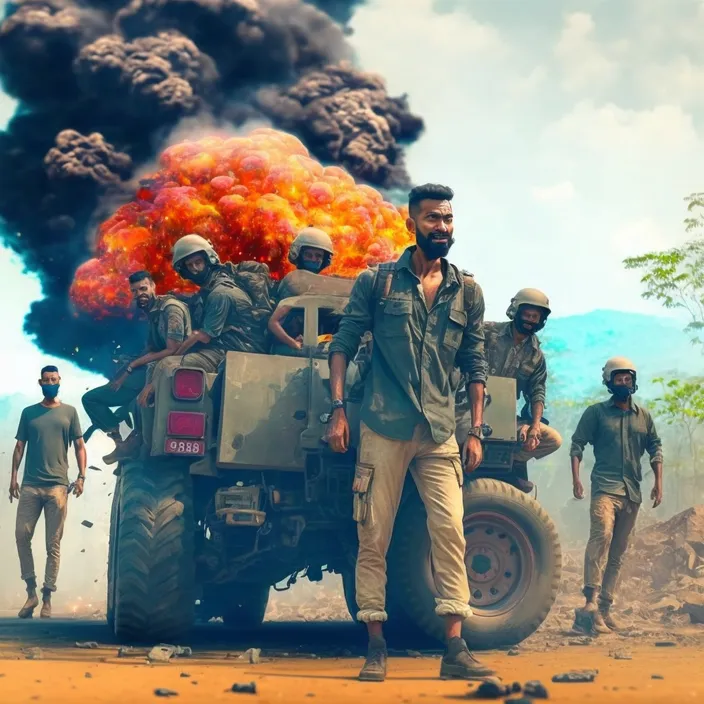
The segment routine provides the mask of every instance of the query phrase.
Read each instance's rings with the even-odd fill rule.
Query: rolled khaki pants
[[[463,475],[458,446],[454,436],[440,446],[434,442],[427,424],[418,424],[410,441],[394,440],[378,435],[362,422],[354,487],[355,519],[358,523],[359,549],[356,570],[356,597],[358,608],[357,620],[364,622],[388,620],[385,608],[386,576],[386,557],[407,471],[412,462],[411,471],[426,510],[436,584],[440,597],[436,599],[436,614],[469,617],[472,613],[469,605],[470,595],[465,562],[464,514],[462,490]]]
[[[532,459],[540,459],[557,451],[562,446],[562,439],[559,433],[550,426],[541,422],[540,427],[541,436],[540,442],[536,449],[532,451],[520,450],[514,455],[514,461],[519,462],[526,462]],[[519,421],[518,428],[527,424]]]
[[[17,513],[15,534],[21,570],[22,580],[36,579],[31,542],[40,516],[44,510],[45,526],[45,537],[47,557],[44,580],[44,589],[55,592],[60,560],[60,545],[63,534],[67,510],[68,488],[63,485],[55,485],[44,487],[29,486],[25,485],[21,489]]]
[[[585,588],[599,593],[599,601],[612,604],[624,554],[628,546],[630,536],[635,526],[640,504],[632,501],[627,496],[616,496],[608,494],[597,494],[592,496],[590,507],[590,534],[585,553],[584,572],[584,580]]]

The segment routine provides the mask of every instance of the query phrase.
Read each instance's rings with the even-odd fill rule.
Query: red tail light
[[[172,411],[168,413],[167,424],[167,435],[176,437],[203,438],[205,434],[205,414],[201,413]]]
[[[205,376],[203,370],[183,368],[175,371],[173,378],[173,395],[177,400],[188,401],[196,401],[202,398],[205,388]]]

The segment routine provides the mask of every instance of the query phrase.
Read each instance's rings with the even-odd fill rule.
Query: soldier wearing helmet
[[[518,421],[518,436],[524,447],[515,455],[513,469],[517,486],[525,492],[531,492],[534,483],[528,481],[527,462],[531,459],[540,459],[554,452],[561,446],[562,440],[558,432],[549,426],[543,418],[546,390],[547,370],[545,358],[535,333],[543,328],[551,311],[548,298],[542,291],[532,288],[523,288],[513,297],[506,312],[509,322],[485,322],[485,346],[489,375],[513,378],[517,381],[517,397],[523,395],[526,404]]]
[[[640,485],[642,480],[641,459],[647,450],[655,478],[651,496],[654,509],[662,502],[662,449],[652,416],[644,407],[632,400],[637,388],[637,368],[629,358],[613,357],[607,361],[602,370],[602,380],[611,395],[611,399],[589,406],[584,412],[573,435],[570,453],[574,498],[583,499],[584,489],[578,476],[585,445],[592,444],[595,460],[591,476],[590,535],[586,549],[584,577],[585,613],[591,618],[594,632],[604,633],[619,629],[618,624],[610,613],[622,560],[642,502]]]
[[[332,240],[326,232],[317,228],[307,227],[299,232],[289,247],[288,260],[296,266],[296,270],[287,275],[280,283],[277,295],[279,302],[290,296],[294,283],[300,288],[302,279],[310,278],[309,286],[314,286],[315,277],[330,265],[334,254]],[[302,316],[290,315],[290,306],[279,306],[269,320],[268,327],[275,340],[295,350],[300,350],[302,346],[303,320]]]

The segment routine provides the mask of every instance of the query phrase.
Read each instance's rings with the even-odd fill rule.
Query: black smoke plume
[[[253,118],[298,135],[321,162],[345,166],[359,180],[387,190],[410,184],[403,160],[403,145],[416,140],[423,128],[422,120],[411,113],[406,98],[389,96],[381,78],[354,69],[346,28],[358,0],[25,0],[10,1],[0,28],[0,80],[5,91],[19,102],[18,110],[0,136],[0,207],[4,242],[21,255],[27,268],[40,276],[45,298],[32,306],[24,326],[46,353],[72,359],[85,368],[110,375],[114,346],[140,346],[130,321],[94,321],[74,314],[67,294],[75,269],[92,255],[96,225],[117,205],[133,196],[135,171],[155,158],[176,126],[184,119],[223,122],[237,126]]]

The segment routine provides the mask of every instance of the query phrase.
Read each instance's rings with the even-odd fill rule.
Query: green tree
[[[682,309],[688,314],[690,321],[686,328],[694,344],[702,344],[704,331],[704,237],[704,193],[694,193],[685,198],[689,215],[684,221],[685,231],[694,234],[694,238],[679,247],[673,248],[660,252],[652,252],[623,260],[626,269],[644,271],[641,282],[645,287],[642,298],[659,301],[666,309]]]

